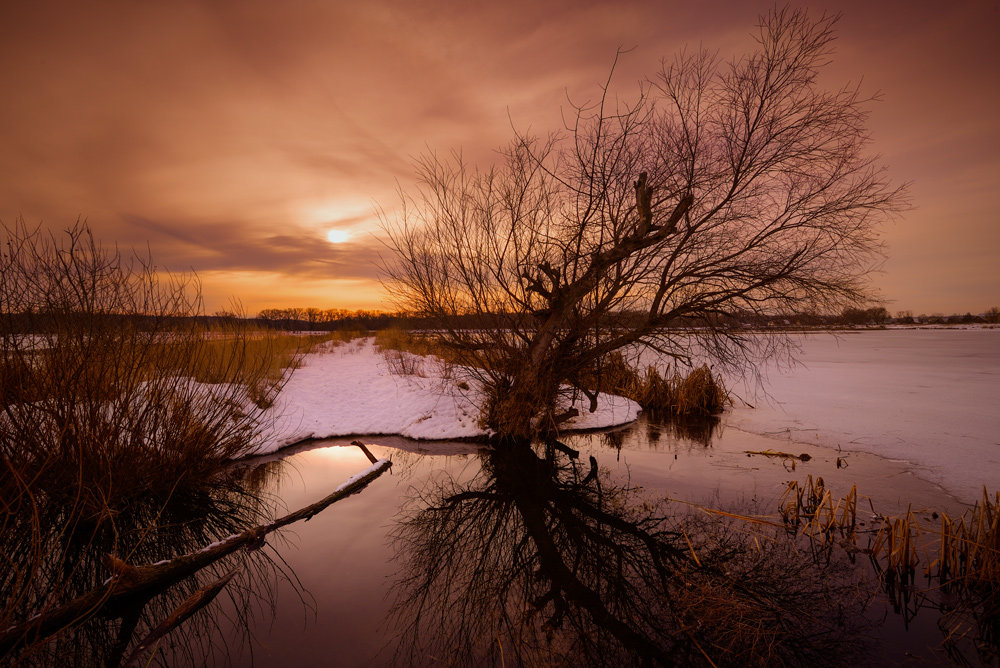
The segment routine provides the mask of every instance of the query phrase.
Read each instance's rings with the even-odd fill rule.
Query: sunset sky
[[[771,5],[763,2],[414,1],[382,2],[223,0],[199,2],[83,1],[79,2],[4,1],[0,11],[0,219],[63,228],[84,216],[103,241],[150,249],[158,266],[199,273],[211,312],[236,296],[249,311],[284,306],[387,308],[377,277],[378,229],[373,206],[394,207],[397,187],[413,183],[413,158],[430,149],[462,149],[467,160],[486,164],[515,127],[543,131],[557,128],[568,96],[579,101],[595,95],[619,46],[633,49],[619,65],[616,81],[623,94],[685,44],[735,53],[748,47],[755,18]],[[911,182],[912,210],[883,229],[889,257],[876,283],[893,311],[977,313],[1000,302],[1000,5],[992,2],[803,2],[812,12],[842,12],[836,59],[823,78],[833,87],[862,78],[865,91],[883,93],[870,122],[875,144],[897,182]],[[331,229],[349,234],[345,243],[329,243]]]

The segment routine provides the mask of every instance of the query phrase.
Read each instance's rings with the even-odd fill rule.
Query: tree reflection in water
[[[740,524],[720,515],[695,515],[667,502],[652,500],[637,489],[610,480],[591,456],[588,468],[564,448],[549,446],[495,448],[483,454],[482,471],[469,484],[439,483],[421,493],[393,533],[400,572],[392,621],[401,637],[395,660],[406,665],[443,661],[454,664],[619,664],[623,663],[744,665],[751,664],[841,664],[861,649],[863,611],[870,597],[848,566],[839,563],[815,564],[775,527]]]
[[[35,504],[36,517],[8,516],[0,554],[8,567],[0,576],[0,589],[9,619],[26,619],[32,614],[48,611],[100,586],[110,574],[106,555],[111,554],[131,565],[151,564],[193,552],[266,521],[273,513],[273,501],[265,492],[282,466],[280,460],[233,472],[210,487],[178,493],[159,503],[135,504],[126,512],[66,526],[64,508]],[[113,606],[104,606],[93,617],[48,639],[26,639],[26,645],[5,658],[26,665],[119,665],[131,659],[142,665],[203,665],[212,654],[225,660],[226,648],[218,645],[232,642],[235,648],[249,642],[250,619],[262,613],[272,614],[274,583],[282,576],[295,583],[294,577],[267,545],[237,552],[160,591],[130,598]],[[214,604],[210,614],[203,611],[184,620],[158,643],[138,654],[130,656],[151,631],[168,619],[193,593],[235,572],[222,591],[222,600]],[[220,607],[229,613],[220,617]]]

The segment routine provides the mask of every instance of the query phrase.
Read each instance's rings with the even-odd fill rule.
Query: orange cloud
[[[469,160],[486,163],[510,133],[510,122],[542,132],[559,127],[567,94],[578,100],[594,95],[618,47],[637,47],[623,59],[616,77],[624,93],[685,43],[735,51],[745,48],[755,18],[771,2],[552,2],[470,3],[444,0],[416,3],[213,2],[129,3],[100,1],[5,3],[0,8],[0,147],[0,219],[18,215],[59,228],[84,215],[104,240],[150,248],[157,262],[173,269],[197,269],[212,300],[237,293],[248,303],[375,306],[380,301],[373,203],[394,206],[396,183],[410,184],[412,157],[426,150],[461,148]],[[996,185],[1000,172],[998,54],[993,27],[1000,24],[998,8],[980,2],[895,2],[814,5],[843,12],[838,57],[825,78],[833,85],[864,77],[866,88],[886,94],[871,119],[875,150],[883,154],[896,180],[911,181],[915,209],[886,231],[891,257],[878,281],[898,307],[918,311],[979,311],[1000,301]],[[359,241],[332,247],[323,237],[334,224],[349,226]]]

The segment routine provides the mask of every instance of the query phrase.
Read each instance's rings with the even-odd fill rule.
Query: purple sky
[[[211,311],[237,296],[250,312],[269,306],[383,307],[375,260],[380,248],[373,206],[394,207],[396,186],[412,183],[412,158],[429,149],[462,149],[467,159],[485,162],[510,135],[510,124],[539,131],[557,128],[567,93],[577,100],[594,95],[618,47],[636,47],[619,65],[617,83],[623,93],[685,44],[735,52],[747,47],[756,16],[770,7],[764,2],[459,2],[209,1],[4,2],[0,9],[0,219],[63,228],[82,215],[104,241],[150,248],[159,266],[199,272]],[[875,144],[897,182],[910,181],[914,208],[883,229],[890,257],[875,282],[893,310],[979,312],[1000,303],[1000,44],[1000,9],[995,2],[805,2],[811,10],[841,12],[837,58],[824,77],[832,86],[863,78],[864,90],[884,92],[870,122]],[[347,243],[332,245],[325,237],[335,227],[353,235]]]

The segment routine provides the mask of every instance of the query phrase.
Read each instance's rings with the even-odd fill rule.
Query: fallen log
[[[269,523],[235,534],[195,552],[176,557],[164,563],[133,567],[109,554],[106,562],[114,573],[103,585],[67,603],[36,615],[27,621],[10,627],[0,634],[0,658],[19,647],[45,639],[63,630],[82,623],[108,607],[121,605],[131,600],[151,595],[191,575],[241,548],[252,550],[262,546],[267,535],[283,527],[301,520],[308,520],[334,503],[359,492],[392,466],[389,460],[376,460],[367,449],[363,448],[373,465],[340,485],[335,491],[323,499]]]

